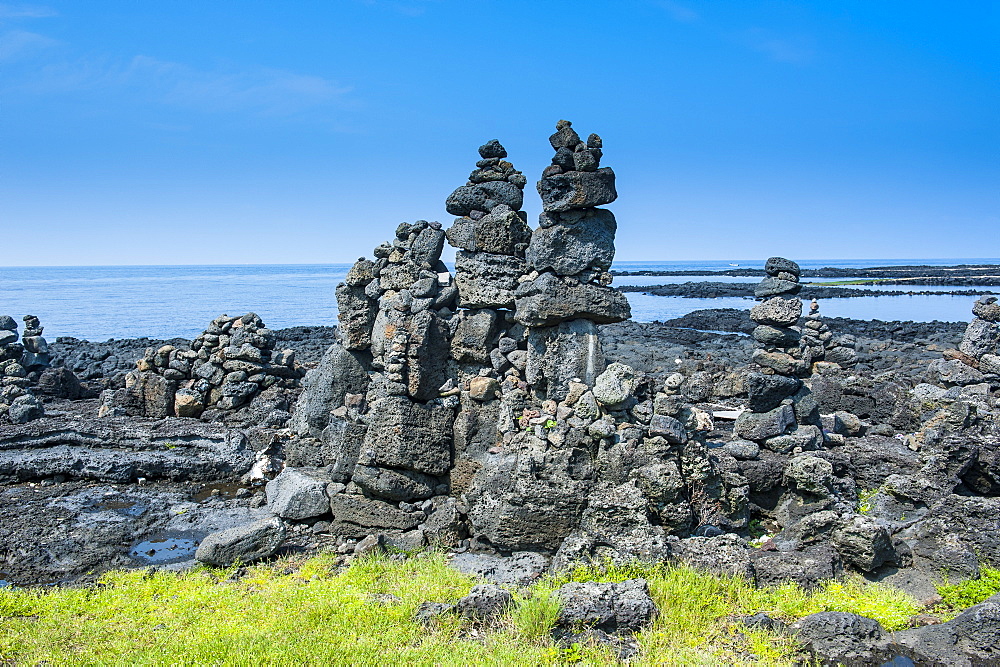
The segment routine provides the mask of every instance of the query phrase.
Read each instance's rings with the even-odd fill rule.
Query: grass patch
[[[344,570],[335,567],[334,555],[322,555],[299,562],[288,560],[238,570],[203,568],[181,573],[134,571],[107,573],[95,587],[38,590],[0,589],[0,658],[28,664],[201,663],[253,665],[303,663],[356,664],[524,665],[581,663],[603,665],[617,662],[609,649],[591,646],[555,646],[549,635],[560,610],[555,590],[566,581],[617,581],[645,577],[661,612],[653,626],[636,636],[643,650],[634,664],[794,664],[797,647],[790,638],[744,627],[738,618],[761,610],[788,622],[821,610],[851,611],[877,619],[888,629],[900,628],[920,607],[906,594],[859,579],[832,583],[810,593],[792,585],[758,590],[740,578],[714,576],[685,567],[633,565],[581,568],[516,593],[517,603],[495,628],[485,631],[451,617],[427,629],[412,619],[421,601],[454,602],[478,582],[449,568],[442,553],[430,552],[403,561],[380,557],[359,558]],[[399,597],[397,604],[380,604],[374,596],[388,593]]]
[[[885,278],[870,278],[872,279],[849,280],[818,282],[810,282],[809,285],[816,286],[834,286],[857,285],[863,285],[882,282],[893,279]]]
[[[982,602],[1000,592],[1000,569],[982,565],[978,579],[964,581],[956,584],[949,584],[945,583],[937,586],[938,593],[942,597],[942,601],[935,607],[935,611],[939,613],[945,618],[952,618],[965,609]]]

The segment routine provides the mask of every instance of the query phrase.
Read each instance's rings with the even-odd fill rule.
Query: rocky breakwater
[[[738,418],[734,427],[734,435],[780,453],[815,450],[822,446],[823,440],[818,405],[800,378],[809,375],[812,345],[802,345],[802,330],[797,325],[802,314],[802,301],[795,296],[800,290],[799,280],[800,270],[796,263],[783,258],[774,257],[767,260],[765,270],[767,274],[754,292],[761,301],[751,310],[750,317],[757,325],[751,334],[760,346],[753,354],[752,361],[760,370],[748,374],[744,383],[748,393],[748,410]]]
[[[42,331],[38,318],[29,315],[24,317],[25,327],[23,341],[18,343],[17,322],[9,315],[1,315],[0,320],[0,419],[5,419],[14,424],[22,424],[41,417],[44,413],[44,407],[31,390],[32,377],[37,378],[41,370],[46,367],[48,361],[46,340],[41,337]]]
[[[948,349],[943,352],[943,358],[933,361],[928,368],[927,377],[930,382],[943,384],[947,386],[964,386],[977,385],[985,383],[994,387],[1000,384],[1000,326],[1000,304],[995,296],[981,298],[974,303],[972,310],[974,317],[966,329],[958,349]]]
[[[164,345],[158,348],[147,348],[143,357],[136,362],[136,369],[126,376],[124,389],[103,391],[99,416],[128,416],[158,418],[171,416],[213,419],[246,406],[262,392],[274,388],[295,389],[302,373],[295,365],[294,350],[275,350],[275,335],[255,313],[249,313],[241,317],[219,316],[187,346]]]

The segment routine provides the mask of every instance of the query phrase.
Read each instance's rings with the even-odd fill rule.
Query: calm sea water
[[[48,340],[67,335],[92,340],[147,336],[155,338],[194,337],[217,315],[256,312],[271,328],[336,324],[335,287],[344,277],[351,264],[320,265],[147,266],[85,267],[0,267],[0,314],[10,314],[18,320],[27,313],[41,317]],[[822,300],[822,314],[863,319],[969,321],[974,297],[944,296],[901,296]],[[753,301],[739,298],[703,299],[646,296],[640,293],[627,293],[636,321],[666,320],[702,308],[749,308]],[[945,265],[971,263],[1000,264],[1000,259],[874,259],[866,260],[800,260],[802,268],[842,267],[849,268],[900,265]],[[730,262],[718,261],[672,262],[618,262],[615,270],[721,270],[730,268]],[[698,277],[618,277],[615,284],[644,285],[706,280]],[[762,268],[764,260],[732,260],[741,267]],[[721,280],[734,282],[758,280],[725,277]]]

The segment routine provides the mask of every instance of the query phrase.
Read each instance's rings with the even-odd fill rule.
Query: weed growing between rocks
[[[0,589],[0,659],[33,664],[45,661],[61,664],[133,662],[256,664],[318,662],[362,664],[409,663],[432,664],[617,664],[609,649],[583,643],[557,644],[550,637],[561,607],[555,591],[566,582],[646,580],[660,613],[651,627],[635,636],[642,650],[633,663],[714,664],[793,664],[798,648],[792,639],[770,629],[746,626],[741,618],[761,611],[786,623],[818,611],[849,611],[876,619],[887,629],[901,629],[920,606],[911,598],[893,589],[856,580],[832,582],[811,593],[791,584],[758,590],[739,578],[714,576],[685,567],[632,565],[581,568],[516,592],[514,605],[494,624],[476,624],[454,615],[444,615],[423,626],[413,615],[424,601],[454,603],[478,582],[450,568],[443,553],[428,552],[409,559],[381,555],[362,557],[345,569],[336,568],[332,554],[297,562],[289,559],[246,568],[200,569],[182,573],[137,570],[107,573],[95,586],[44,590]],[[984,571],[983,592],[965,584],[941,590],[948,604],[967,606],[982,598],[989,586],[1000,587],[1000,571]]]
[[[934,609],[945,621],[953,618],[962,611],[972,606],[983,602],[992,596],[1000,592],[1000,569],[982,565],[979,579],[971,579],[954,584],[945,583],[937,587],[938,592],[942,599]]]

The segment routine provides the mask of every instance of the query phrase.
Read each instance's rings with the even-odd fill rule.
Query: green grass
[[[877,619],[888,629],[901,628],[920,607],[906,594],[858,579],[831,583],[811,593],[792,585],[758,590],[739,578],[713,576],[685,567],[635,565],[604,568],[581,568],[561,577],[543,580],[529,590],[516,592],[517,604],[493,628],[480,628],[451,617],[427,629],[411,619],[416,608],[423,601],[454,602],[478,582],[449,568],[442,553],[430,552],[402,561],[381,557],[360,558],[345,569],[335,569],[333,555],[323,555],[299,562],[286,560],[248,568],[243,577],[234,577],[234,569],[200,569],[182,573],[135,571],[107,573],[96,586],[42,590],[0,590],[0,658],[19,664],[113,664],[158,663],[263,665],[268,664],[437,664],[446,665],[615,664],[609,650],[592,646],[556,647],[549,635],[560,608],[554,590],[567,581],[616,581],[645,576],[661,612],[654,624],[636,637],[643,649],[635,664],[794,664],[797,647],[786,637],[743,627],[737,617],[763,610],[787,622],[821,610],[851,611]],[[391,593],[402,599],[398,604],[380,604],[373,595]]]
[[[892,279],[884,278],[870,278],[872,279],[848,280],[837,281],[817,282],[810,282],[809,285],[816,286],[833,286],[856,285],[862,285],[881,282]]]
[[[979,579],[965,581],[955,584],[949,584],[945,583],[937,586],[938,592],[942,599],[935,609],[943,618],[951,618],[971,606],[981,603],[993,595],[1000,593],[1000,569],[993,568],[988,566],[982,566]]]

